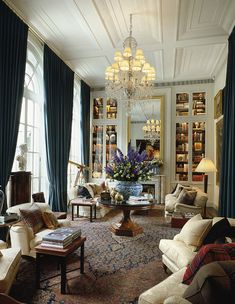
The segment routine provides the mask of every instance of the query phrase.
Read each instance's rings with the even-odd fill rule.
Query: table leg
[[[74,205],[72,203],[72,222],[74,219]]]
[[[61,294],[65,294],[66,292],[66,257],[62,257],[60,262],[61,264]]]
[[[96,203],[94,206],[94,217],[96,220]]]
[[[90,205],[90,222],[92,222],[92,205]]]
[[[80,273],[83,274],[84,272],[84,242],[81,246],[80,255],[81,253],[80,258]]]
[[[36,253],[36,288],[40,288],[40,254],[38,253]]]

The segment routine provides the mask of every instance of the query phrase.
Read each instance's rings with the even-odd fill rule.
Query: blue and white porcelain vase
[[[117,181],[115,186],[115,190],[124,196],[124,200],[128,200],[130,196],[139,196],[143,189],[143,185],[136,181]]]

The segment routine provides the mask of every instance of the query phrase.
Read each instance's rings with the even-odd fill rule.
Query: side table
[[[49,255],[58,258],[61,268],[61,293],[64,294],[66,293],[66,263],[68,255],[72,253],[77,249],[80,248],[81,252],[80,257],[80,273],[83,274],[84,272],[84,244],[86,240],[86,237],[80,237],[76,239],[69,245],[66,248],[62,249],[51,247],[44,247],[40,245],[39,245],[35,247],[36,255],[36,280],[37,288],[41,287],[40,286],[40,258],[45,255]]]
[[[91,199],[77,198],[76,199],[72,199],[70,202],[72,207],[72,221],[74,220],[75,208],[76,206],[77,210],[77,217],[79,217],[79,206],[85,206],[90,207],[90,222],[92,222],[93,214],[93,208],[94,210],[94,219],[96,219],[96,202]]]

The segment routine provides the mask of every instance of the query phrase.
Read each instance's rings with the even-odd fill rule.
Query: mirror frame
[[[161,125],[160,142],[160,157],[163,161],[164,155],[164,119],[165,115],[164,108],[164,96],[162,95],[158,96],[154,96],[144,99],[143,100],[143,101],[152,100],[160,100],[160,115]],[[127,146],[131,139],[131,118],[129,115],[127,123]]]

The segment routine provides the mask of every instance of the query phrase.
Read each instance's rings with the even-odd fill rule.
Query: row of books
[[[42,241],[41,246],[45,247],[60,248],[62,249],[66,247],[72,243],[73,241],[81,236],[81,229],[77,227],[61,227],[46,235],[42,238]]]

